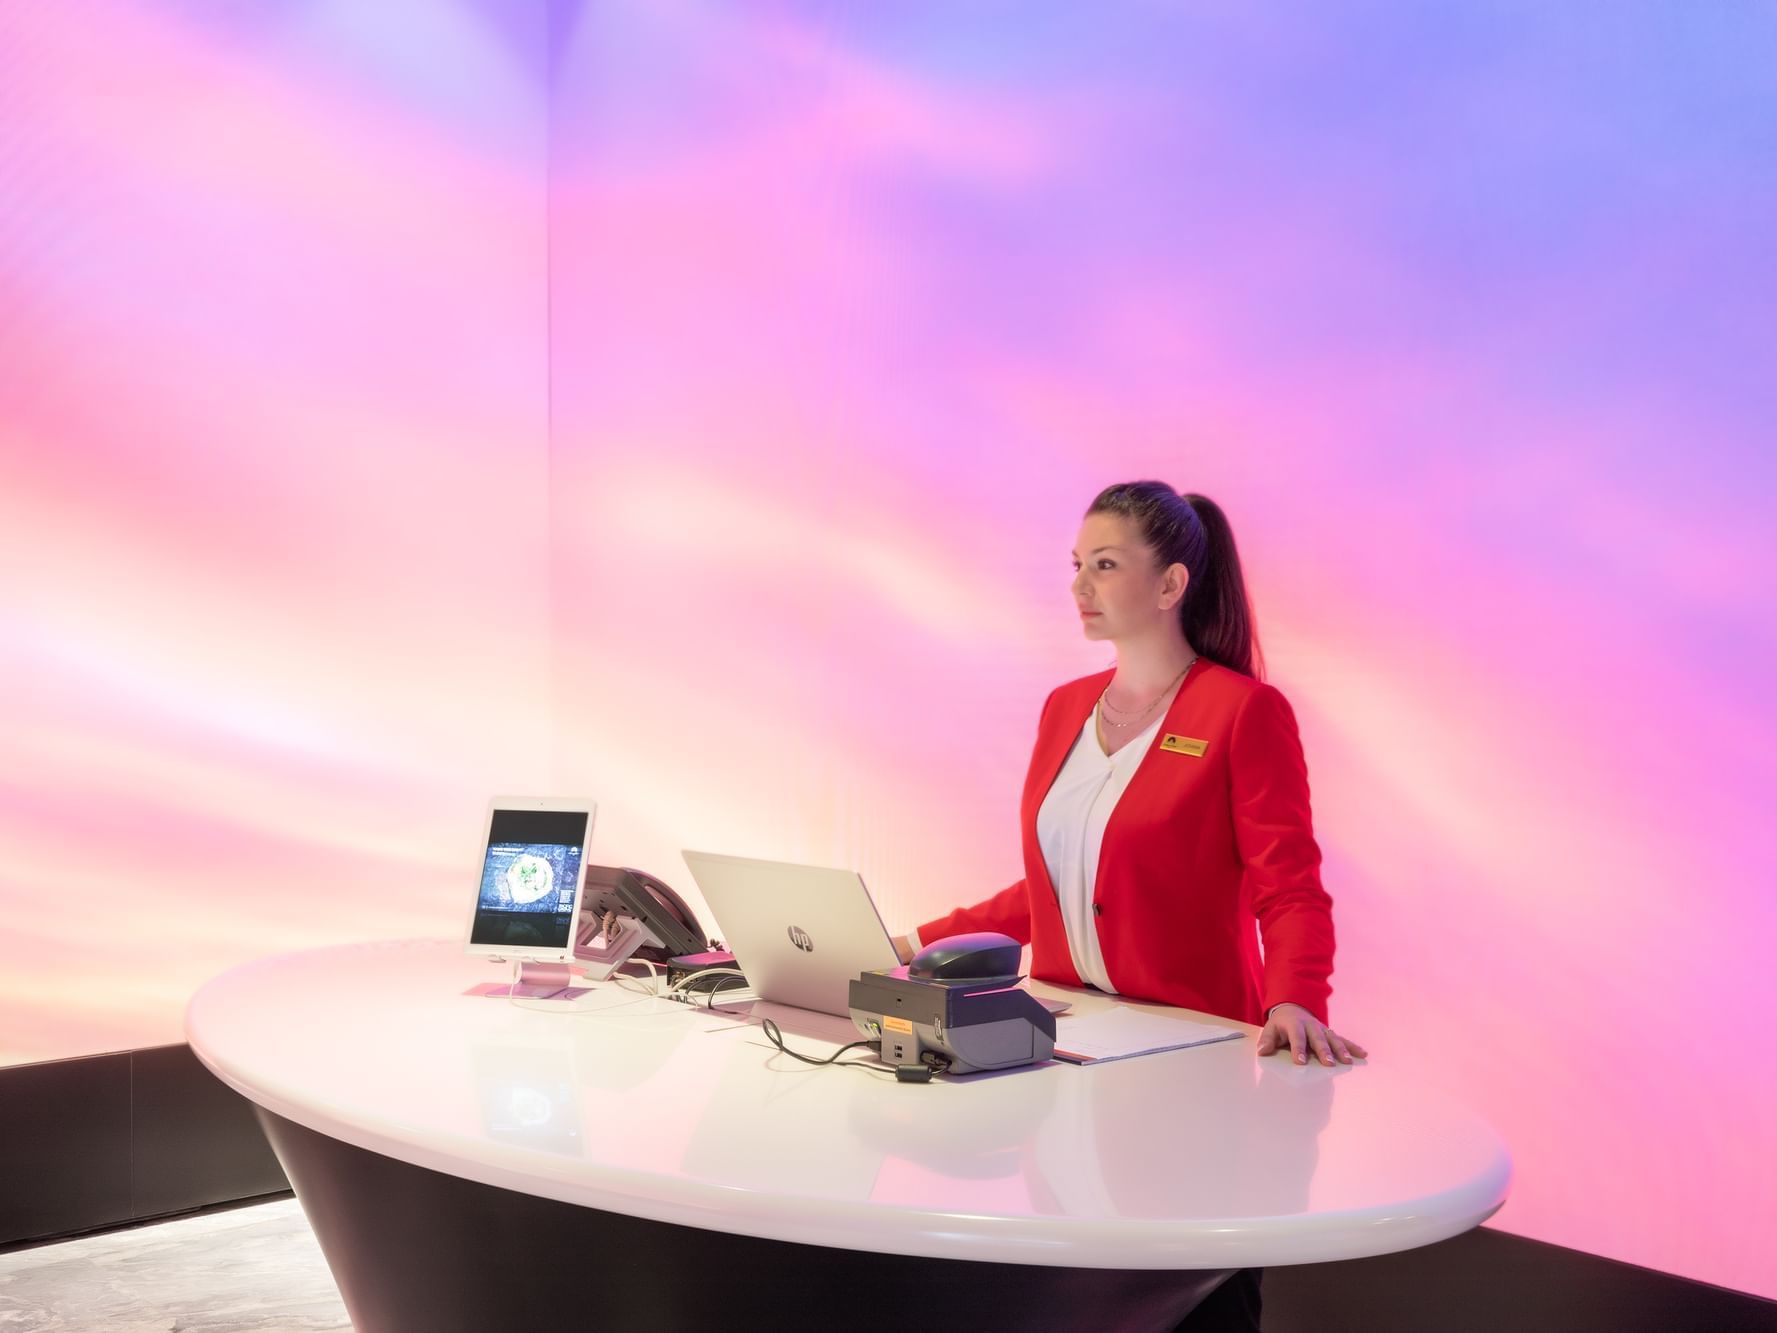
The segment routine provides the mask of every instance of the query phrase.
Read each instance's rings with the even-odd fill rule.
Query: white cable
[[[711,967],[697,970],[687,974],[668,987],[667,994],[689,989],[693,983],[705,978],[729,976],[744,978],[744,973],[741,969],[733,967]]]
[[[633,957],[630,962],[641,964],[649,969],[648,989],[644,989],[638,979],[626,976],[620,971],[613,973],[610,979],[620,987],[652,996],[659,996],[661,978],[659,970],[652,961]]]
[[[649,968],[650,976],[645,984],[638,978],[614,974],[611,979],[624,989],[637,992],[639,998],[591,1007],[540,997],[521,997],[518,993],[520,962],[514,958],[512,980],[508,988],[507,1000],[510,1006],[529,1012],[594,1016],[628,1008],[649,999],[669,999],[695,1007],[696,994],[705,992],[691,990],[693,984],[711,978],[715,983],[707,992],[706,1010],[728,1014],[736,1011],[714,1006],[714,997],[731,978],[744,982],[745,974],[741,969],[733,967],[713,967],[696,970],[663,988],[664,978],[654,963],[644,959],[631,959]],[[680,1012],[676,1009],[664,1009],[625,1016],[644,1017]],[[534,1004],[522,1004],[521,999],[536,999]]]
[[[520,963],[513,959],[513,979],[508,989],[508,1001],[511,1006],[527,1012],[572,1015],[578,1017],[597,1016],[624,1009],[647,1000],[667,998],[658,991],[659,974],[648,960],[634,960],[649,965],[656,990],[642,990],[639,998],[616,1003],[590,1007],[543,997],[520,997],[516,992]],[[650,1013],[625,1014],[626,1017],[645,1017],[680,1012],[675,1007]],[[520,1003],[521,998],[535,998],[537,1002],[529,1005]],[[640,986],[631,986],[626,989],[639,990]]]

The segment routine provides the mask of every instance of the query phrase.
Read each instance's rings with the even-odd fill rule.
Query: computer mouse
[[[977,932],[946,937],[927,945],[910,962],[907,975],[913,979],[950,980],[985,980],[1017,977],[1022,956],[1022,945],[1010,937],[996,932]]]

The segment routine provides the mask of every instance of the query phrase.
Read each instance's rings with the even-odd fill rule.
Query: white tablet
[[[596,806],[588,800],[499,796],[491,803],[487,818],[478,886],[472,905],[467,938],[469,954],[545,962],[570,962]]]

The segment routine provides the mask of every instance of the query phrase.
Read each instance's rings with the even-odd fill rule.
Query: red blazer
[[[1199,658],[1189,672],[1106,826],[1093,902],[1105,967],[1117,992],[1259,1024],[1272,1006],[1293,1001],[1327,1024],[1334,942],[1330,897],[1319,882],[1320,851],[1313,837],[1306,767],[1293,712],[1278,689]],[[1059,983],[1081,986],[1037,836],[1037,811],[1112,674],[1108,671],[1060,686],[1045,703],[1021,804],[1025,878],[985,901],[917,927],[922,943],[965,931],[996,930],[1032,945],[1032,975]]]

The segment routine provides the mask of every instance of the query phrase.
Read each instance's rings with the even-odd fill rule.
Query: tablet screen
[[[469,944],[532,949],[567,949],[573,931],[575,902],[589,816],[587,811],[497,810],[493,812]]]

